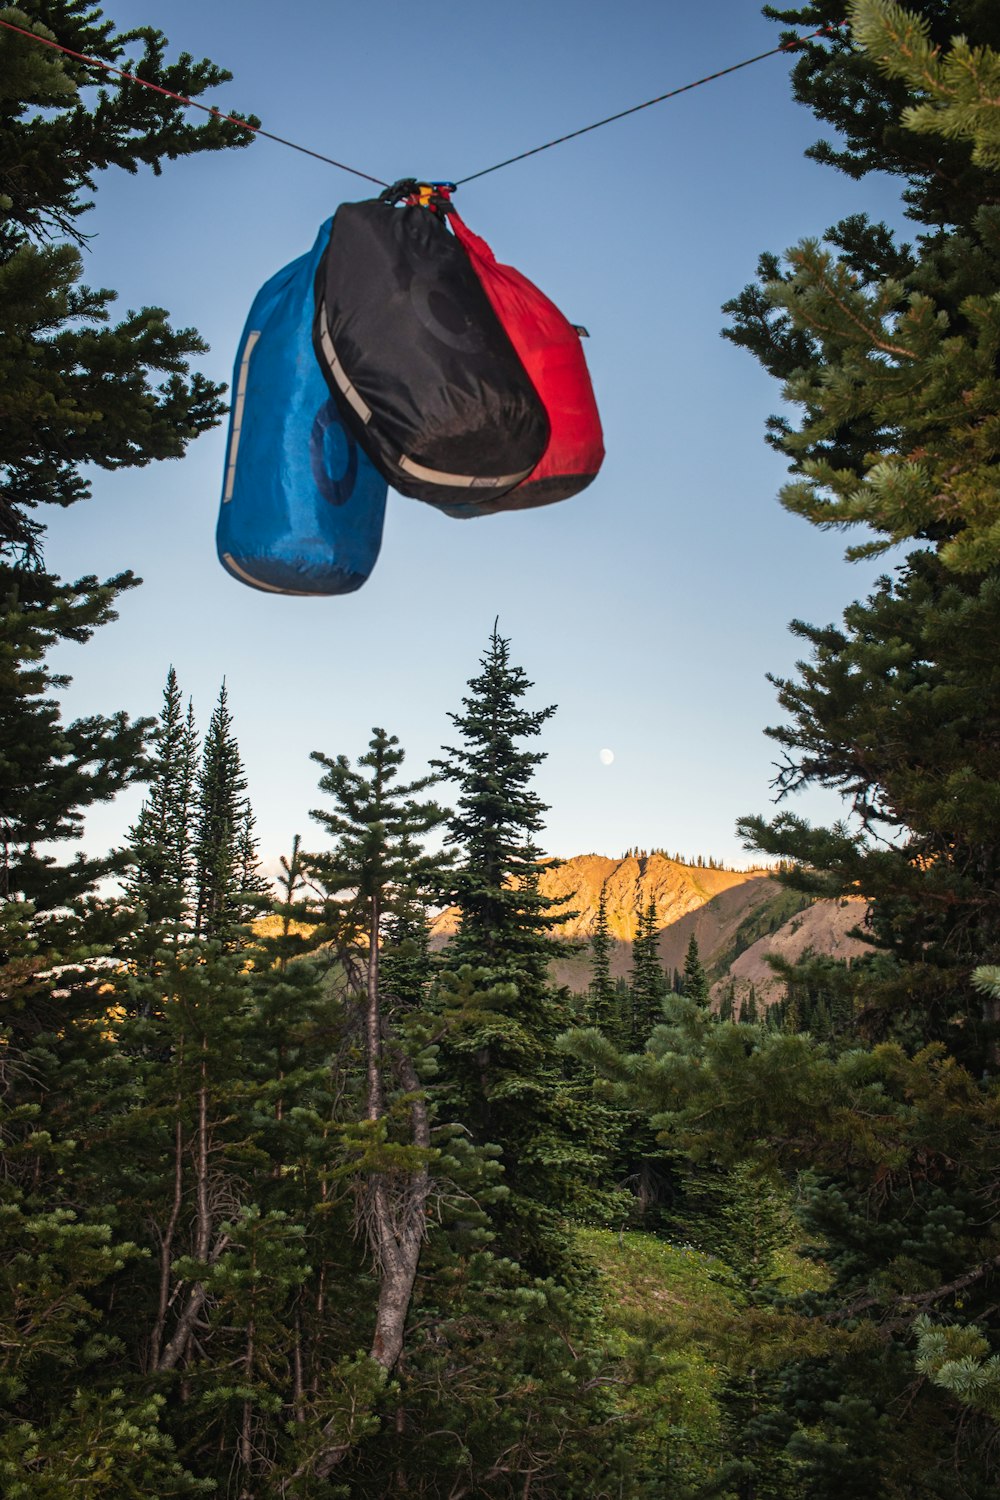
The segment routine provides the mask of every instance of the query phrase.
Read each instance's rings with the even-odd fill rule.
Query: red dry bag
[[[474,503],[438,507],[458,516],[528,508],[566,499],[584,489],[597,475],[604,457],[602,429],[579,332],[544,294],[516,269],[497,261],[485,241],[469,230],[450,203],[447,210],[450,223],[535,389],[550,421],[550,438],[542,458],[526,479],[502,496],[485,498],[478,494]]]

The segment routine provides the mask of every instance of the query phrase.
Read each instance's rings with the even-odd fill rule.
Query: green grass
[[[665,1334],[691,1336],[731,1302],[728,1294],[712,1277],[720,1264],[715,1258],[689,1248],[672,1245],[654,1235],[635,1231],[618,1233],[612,1230],[584,1229],[577,1232],[582,1248],[601,1273],[606,1293],[605,1314],[611,1327],[627,1328],[637,1318],[660,1327]]]
[[[798,1254],[794,1248],[788,1247],[777,1251],[775,1257],[775,1274],[781,1293],[792,1296],[808,1291],[822,1291],[829,1285],[830,1275],[828,1268]]]
[[[708,1480],[720,1457],[721,1422],[717,1393],[725,1374],[712,1357],[710,1329],[733,1305],[730,1293],[713,1278],[721,1263],[695,1250],[671,1245],[649,1234],[588,1229],[578,1231],[579,1246],[599,1272],[605,1325],[610,1351],[621,1360],[628,1380],[621,1396],[622,1413],[636,1421],[636,1449],[652,1470],[667,1463],[675,1477],[695,1486]]]
[[[651,1234],[587,1228],[576,1231],[580,1250],[597,1270],[607,1343],[625,1378],[618,1399],[623,1418],[635,1424],[632,1445],[649,1478],[670,1472],[672,1493],[696,1492],[709,1485],[729,1456],[719,1394],[727,1378],[726,1358],[743,1365],[747,1359],[746,1338],[771,1345],[776,1331],[769,1318],[783,1315],[748,1309],[720,1260],[689,1247],[671,1244]],[[781,1292],[792,1295],[824,1286],[827,1272],[789,1246],[776,1253],[775,1281]]]

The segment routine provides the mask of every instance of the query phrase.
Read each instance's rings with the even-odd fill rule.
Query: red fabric
[[[597,475],[605,454],[600,420],[579,334],[554,304],[516,269],[498,262],[486,242],[470,231],[452,207],[447,216],[540,398],[550,421],[550,440],[542,458],[528,478],[494,503],[496,509],[513,509],[549,503],[566,498],[584,488]]]

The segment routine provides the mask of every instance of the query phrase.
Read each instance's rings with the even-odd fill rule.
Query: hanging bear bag
[[[473,514],[482,500],[494,500],[527,479],[543,456],[551,434],[545,408],[463,246],[445,224],[446,201],[411,180],[394,186],[377,199],[341,205],[334,216],[329,244],[316,272],[313,341],[317,359],[346,426],[388,483],[403,494],[449,508],[459,503]]]

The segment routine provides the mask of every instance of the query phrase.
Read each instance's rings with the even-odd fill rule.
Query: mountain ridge
[[[767,966],[766,954],[773,951],[793,961],[809,950],[849,959],[870,950],[850,933],[863,920],[864,902],[853,898],[846,901],[809,900],[777,882],[773,866],[734,870],[712,865],[684,863],[656,851],[617,858],[589,853],[546,864],[539,882],[542,895],[559,902],[569,917],[556,931],[567,943],[567,955],[554,961],[554,978],[576,992],[586,991],[590,978],[589,943],[573,952],[569,944],[585,942],[595,929],[601,890],[605,891],[609,931],[613,940],[610,961],[613,978],[628,977],[638,914],[653,900],[656,909],[658,953],[666,973],[681,969],[691,936],[695,937],[703,964],[713,982],[713,997],[732,982],[737,998],[753,986],[757,999],[766,1003],[780,998],[785,988]],[[457,928],[458,909],[448,908],[432,920],[432,942],[442,947]]]

